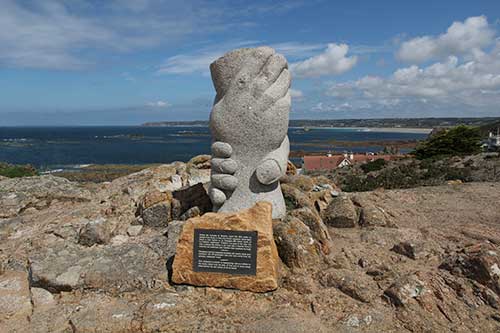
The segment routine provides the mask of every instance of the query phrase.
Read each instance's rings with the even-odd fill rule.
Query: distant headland
[[[305,128],[324,127],[353,128],[377,128],[392,129],[396,128],[405,129],[431,129],[437,127],[451,127],[461,124],[471,126],[482,126],[490,124],[493,122],[500,121],[500,117],[464,118],[390,118],[368,119],[336,119],[314,120],[302,119],[290,120],[289,127],[301,127]],[[150,122],[143,123],[141,126],[152,127],[187,126],[208,126],[208,121],[199,120],[197,121],[172,121]]]

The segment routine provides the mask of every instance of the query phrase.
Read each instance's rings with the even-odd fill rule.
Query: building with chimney
[[[318,155],[304,156],[303,159],[303,170],[307,172],[308,171],[326,171],[349,166],[358,163],[365,163],[374,161],[378,159],[390,160],[401,157],[401,155],[385,155],[363,154],[355,154],[351,153],[337,154]]]

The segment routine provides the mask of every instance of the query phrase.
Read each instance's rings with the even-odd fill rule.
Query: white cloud
[[[0,13],[0,62],[13,66],[43,68],[57,68],[64,69],[82,67],[86,62],[76,57],[70,52],[70,48],[78,48],[81,44],[94,43],[101,43],[111,37],[111,32],[94,25],[90,21],[70,16],[62,5],[55,2],[40,2],[37,8],[31,10],[23,7],[10,0],[2,1],[2,9]]]
[[[167,108],[172,105],[166,101],[164,101],[158,100],[160,101],[149,102],[148,101],[147,106],[151,107],[160,108]]]
[[[290,66],[293,74],[298,77],[317,77],[327,75],[336,75],[341,74],[353,68],[357,62],[357,57],[353,56],[347,57],[347,55],[349,48],[347,44],[337,44],[331,43],[323,53],[302,61],[294,63]]]
[[[486,16],[468,17],[464,22],[454,22],[447,30],[447,32],[435,37],[433,36],[426,36],[418,37],[402,43],[397,55],[399,59],[408,62],[418,63],[433,59],[445,58],[451,55],[476,55],[482,52],[481,49],[493,43],[495,35],[495,30],[489,25]]]
[[[271,46],[279,53],[283,54],[290,58],[296,58],[294,57],[301,58],[308,57],[312,56],[322,49],[324,49],[325,45],[318,43],[314,44],[314,43],[286,42],[281,43],[273,44]]]
[[[248,41],[244,41],[228,42],[221,45],[206,47],[195,53],[181,54],[170,57],[163,63],[157,71],[157,74],[184,74],[201,73],[205,75],[209,75],[209,65],[215,60],[220,57],[225,53],[233,49],[238,48],[256,45],[259,42],[250,40]]]
[[[211,33],[234,29],[247,29],[255,23],[246,21],[248,13],[255,13],[260,8],[248,8],[247,3],[231,4],[224,0],[214,0],[209,2],[201,0],[167,1],[137,0],[80,1],[55,0],[31,1],[2,0],[0,12],[0,66],[67,70],[65,69],[79,69],[99,63],[104,58],[125,52],[134,52],[146,48],[163,47],[171,50],[179,47],[181,41],[189,37],[191,41],[201,36],[207,38]],[[281,2],[268,9],[267,14],[285,10],[286,3]],[[191,66],[196,66],[196,59],[187,59]],[[297,2],[296,6],[307,4]],[[181,63],[181,59],[172,59]]]
[[[41,1],[26,3],[9,0],[3,0],[0,12],[0,65],[15,67],[54,69],[77,69],[96,63],[96,57],[91,57],[92,52],[86,51],[100,51],[105,50],[115,52],[131,51],[142,48],[155,46],[169,41],[173,41],[193,31],[195,19],[191,16],[187,16],[182,20],[174,21],[168,17],[156,14],[152,9],[140,16],[135,12],[125,6],[104,2],[93,5],[85,2],[56,0]],[[94,14],[100,10],[107,14],[103,17]],[[117,9],[123,11],[118,14]]]
[[[250,40],[245,41],[232,41],[214,46],[205,47],[194,53],[179,54],[168,58],[158,69],[157,74],[184,74],[201,73],[205,75],[209,75],[209,65],[215,60],[231,50],[244,47],[253,47],[262,45],[262,41]],[[288,57],[305,57],[324,47],[319,44],[311,44],[295,42],[286,42],[270,45],[279,53],[281,53]]]
[[[368,104],[372,107],[382,107],[387,108],[396,107],[401,108],[411,105],[424,103],[429,106],[452,109],[464,107],[495,110],[500,103],[500,41],[490,53],[483,53],[473,60],[462,62],[455,56],[449,56],[446,61],[440,62],[424,67],[414,65],[396,70],[392,75],[386,78],[374,76],[366,76],[356,81],[333,84],[328,91],[328,95],[333,96],[338,103],[348,102],[355,106],[361,103]]]
[[[205,74],[209,74],[209,67],[210,63],[225,53],[221,51],[215,51],[207,51],[197,54],[182,54],[170,57],[161,65],[156,74],[189,74],[197,72]]]
[[[335,44],[305,43],[292,41],[289,42],[277,43],[269,45],[279,53],[284,55],[289,59],[296,59],[310,58],[303,61],[297,62],[290,65],[291,68],[296,70],[296,75],[303,77],[325,75],[340,74],[350,69],[356,64],[357,56],[345,57],[348,50],[348,46],[344,44],[337,45]],[[253,41],[232,42],[225,43],[216,47],[206,47],[195,53],[178,54],[169,58],[162,64],[157,72],[159,74],[181,74],[202,73],[208,76],[210,63],[217,59],[226,52],[236,48],[245,47],[253,47],[262,45],[262,41]],[[356,53],[361,54],[383,52],[389,50],[384,46],[361,46],[355,46]],[[327,49],[319,55],[317,54],[326,48]]]
[[[302,91],[294,89],[290,89],[290,95],[292,99],[299,101],[303,99],[304,97],[304,95]]]

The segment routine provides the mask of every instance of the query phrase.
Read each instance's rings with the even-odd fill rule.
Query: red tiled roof
[[[308,171],[317,170],[330,170],[335,168],[342,163],[345,158],[343,155],[334,155],[332,156],[304,156],[304,163],[303,167]]]

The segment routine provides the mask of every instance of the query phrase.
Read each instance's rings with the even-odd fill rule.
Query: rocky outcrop
[[[160,201],[150,200],[144,206],[157,204],[170,192],[187,189],[190,172],[184,162],[150,168],[108,183],[82,185],[48,176],[0,181],[0,200],[19,193],[15,209],[0,220],[0,329],[7,332],[98,331],[118,332],[159,331],[295,331],[381,332],[420,331],[441,332],[498,332],[500,300],[498,289],[500,241],[499,217],[500,185],[496,183],[477,183],[398,190],[381,190],[359,193],[335,193],[336,187],[320,177],[311,177],[313,188],[290,182],[283,185],[291,195],[286,219],[273,222],[281,236],[278,288],[271,293],[256,294],[227,289],[173,284],[169,277],[179,235],[187,222],[177,220],[187,211],[196,213],[197,209],[184,205],[171,195],[171,220],[164,226],[150,227],[139,223],[136,213],[146,193],[160,191]],[[356,228],[336,228],[326,224],[326,207],[337,195],[349,197],[359,215]],[[110,227],[110,239],[90,228],[96,220]],[[57,193],[73,193],[55,198],[50,194],[51,188]],[[2,187],[5,182],[22,186]],[[208,215],[201,211],[198,220]],[[37,181],[49,187],[36,186]]]
[[[111,292],[122,292],[141,289],[146,289],[154,286],[155,281],[164,281],[167,275],[164,267],[165,263],[159,255],[146,246],[130,243],[115,246],[86,248],[71,244],[58,243],[49,248],[39,250],[29,258],[31,275],[31,285],[45,289],[54,293],[81,289],[104,290]]]
[[[30,208],[37,209],[43,209],[55,202],[87,202],[91,200],[91,193],[75,183],[73,183],[64,178],[48,175],[44,176],[6,179],[0,182],[0,218],[6,218],[15,216]]]
[[[8,319],[13,320],[22,320],[26,325],[26,320],[32,312],[32,308],[30,291],[28,279],[28,275],[26,272],[12,271],[8,271],[1,275],[0,276],[0,323]]]
[[[295,217],[291,217],[285,221],[276,223],[273,229],[275,240],[280,257],[287,266],[293,269],[305,269],[308,267],[317,267],[321,259],[320,253],[321,247],[313,237],[310,230],[302,221]]]
[[[473,246],[469,246],[446,256],[440,266],[440,268],[450,271],[452,274],[465,277],[474,280],[483,285],[489,288],[499,295],[500,295],[500,258],[499,260],[497,249],[488,243],[482,244],[480,243]]]
[[[321,273],[320,282],[324,287],[335,287],[345,294],[360,302],[369,303],[373,301],[379,294],[378,288],[374,280],[367,275],[343,269],[332,269]]]
[[[291,310],[286,308],[282,308],[268,316],[263,316],[242,327],[242,332],[255,333],[295,333],[310,332],[325,333],[331,331],[326,327],[324,326],[318,318],[309,312],[297,310]]]
[[[426,292],[426,287],[424,283],[417,276],[413,275],[407,275],[397,280],[384,291],[384,295],[386,295],[393,304],[397,306],[403,306],[407,305],[409,301],[416,298],[420,296]]]
[[[332,227],[339,228],[352,228],[356,226],[358,222],[358,214],[355,206],[350,198],[344,195],[333,198],[326,209],[322,213],[322,217],[325,224]]]

